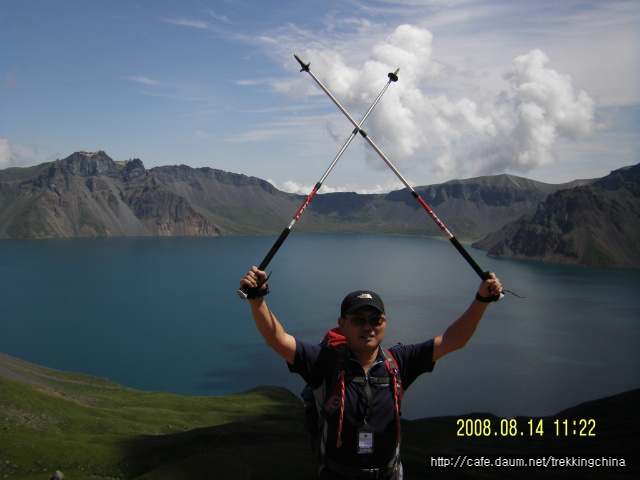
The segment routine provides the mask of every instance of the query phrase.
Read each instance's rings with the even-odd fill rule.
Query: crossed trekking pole
[[[375,151],[395,174],[443,232],[447,235],[448,239],[481,279],[485,280],[489,278],[489,272],[482,270],[468,252],[437,216],[434,212],[406,180],[361,127],[389,86],[393,82],[397,82],[399,69],[392,73],[388,73],[388,81],[360,122],[356,122],[315,75],[310,71],[310,63],[304,63],[298,56],[294,55],[301,67],[300,72],[307,72],[351,123],[355,128],[322,177],[314,187],[312,191],[287,227],[283,231],[257,269],[264,271],[276,253],[288,236],[292,228],[309,203],[355,136],[359,133]],[[240,298],[247,299],[249,295],[248,287],[243,287],[237,291]],[[494,301],[498,301],[504,295],[494,296]],[[253,288],[258,290],[264,282]]]

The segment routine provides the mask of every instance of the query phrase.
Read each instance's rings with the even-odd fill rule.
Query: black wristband
[[[486,297],[482,296],[478,293],[476,293],[475,299],[481,302],[486,303],[490,303],[494,301],[494,297]]]
[[[263,286],[265,287],[260,288],[260,287],[248,289],[247,299],[255,299],[263,297],[269,294],[270,292],[268,285]]]

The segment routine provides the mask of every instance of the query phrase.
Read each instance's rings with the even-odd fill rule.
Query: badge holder
[[[373,452],[374,433],[373,429],[369,427],[365,420],[364,424],[358,431],[358,454],[372,454]]]

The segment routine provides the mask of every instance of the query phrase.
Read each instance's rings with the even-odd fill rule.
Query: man
[[[405,391],[420,374],[432,371],[436,361],[445,355],[464,346],[474,333],[489,303],[501,294],[502,288],[499,279],[492,273],[481,284],[474,300],[465,312],[447,328],[443,334],[426,342],[392,347],[387,355],[380,346],[385,334],[386,320],[384,305],[380,297],[373,292],[362,290],[350,293],[342,302],[338,323],[346,341],[346,369],[351,372],[350,379],[340,378],[336,389],[326,394],[329,398],[321,439],[318,478],[339,480],[370,478],[402,480],[402,468],[399,457],[400,427],[396,379]],[[266,273],[253,267],[240,282],[240,286],[249,293],[249,303],[256,326],[268,345],[287,361],[290,371],[300,374],[314,389],[333,388],[340,355],[336,350],[306,343],[288,334],[270,310],[264,298],[269,292]],[[398,379],[389,367],[389,355],[397,368]]]

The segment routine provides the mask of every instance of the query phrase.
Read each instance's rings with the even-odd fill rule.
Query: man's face
[[[339,319],[339,324],[342,328],[347,343],[350,348],[356,352],[377,349],[384,337],[386,325],[386,318],[381,312],[372,307],[361,307],[358,310]]]

